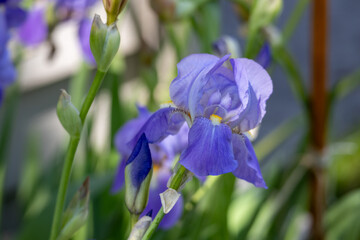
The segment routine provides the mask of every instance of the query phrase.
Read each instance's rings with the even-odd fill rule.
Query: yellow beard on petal
[[[215,114],[213,114],[210,116],[210,120],[211,120],[213,125],[219,125],[221,123],[222,119],[223,118]]]

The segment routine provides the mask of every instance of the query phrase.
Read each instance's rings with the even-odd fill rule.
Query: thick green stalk
[[[149,240],[157,228],[161,221],[165,215],[164,210],[163,212],[163,207],[161,207],[156,216],[149,227],[142,239],[143,240]],[[180,167],[172,179],[170,184],[170,188],[177,190],[180,188],[181,184],[183,181],[183,177],[187,174],[188,170],[185,167],[181,166]]]
[[[53,220],[51,231],[50,240],[56,240],[60,227],[65,201],[68,186],[72,167],[74,158],[80,139],[81,138],[75,137],[71,137],[66,156],[61,176],[60,184],[58,192]],[[84,102],[80,111],[80,116],[82,123],[84,123],[88,112],[99,89],[106,73],[105,72],[97,71],[89,91]]]

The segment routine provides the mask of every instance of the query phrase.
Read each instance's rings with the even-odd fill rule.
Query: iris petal
[[[114,194],[120,190],[123,186],[125,181],[125,174],[126,158],[122,157],[118,166],[116,174],[114,180],[111,190],[111,193]]]
[[[195,121],[189,132],[189,143],[187,149],[181,154],[179,162],[186,168],[198,176],[217,175],[223,174],[235,170],[237,166],[237,163],[234,158],[231,140],[231,130],[227,125],[223,124],[214,125],[209,119],[200,117],[195,119]]]
[[[238,167],[232,173],[237,177],[255,185],[257,187],[267,188],[266,184],[262,176],[257,158],[251,143],[246,136],[237,134],[233,134],[232,138],[232,142],[233,146],[235,159],[238,163]]]
[[[204,87],[213,72],[220,68],[224,62],[228,60],[229,54],[220,59],[215,56],[207,54],[194,54],[185,58],[177,65],[178,69],[178,75],[172,82],[170,86],[170,96],[173,101],[175,105],[188,111],[189,111],[193,120],[197,116],[202,115],[199,111],[203,110],[205,106],[199,106],[199,102],[201,98],[204,93]]]
[[[128,146],[131,147],[135,145],[141,134],[145,133],[149,143],[155,143],[159,142],[169,135],[173,135],[177,133],[182,126],[185,121],[183,115],[174,108],[170,107],[160,109],[152,114],[140,129],[133,139],[129,141]]]
[[[246,111],[250,114],[252,114],[253,108],[249,109],[249,106],[257,106],[253,109],[256,111],[260,110],[258,123],[262,122],[261,121],[266,112],[266,101],[272,93],[273,88],[271,79],[267,72],[259,64],[252,60],[243,58],[239,59],[231,59],[230,61],[233,67],[234,71],[235,80],[237,84],[238,88],[238,93],[240,98],[242,102],[242,106],[235,111],[229,114],[233,115],[236,114],[236,115],[240,114],[242,119],[245,115],[241,113],[245,110],[244,109],[248,108]],[[254,95],[258,104],[254,104],[255,100]],[[236,118],[232,118],[232,120],[236,120]]]

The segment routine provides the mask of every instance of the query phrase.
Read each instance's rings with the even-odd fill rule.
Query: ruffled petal
[[[251,143],[249,139],[245,135],[233,134],[232,139],[234,154],[235,158],[238,163],[238,167],[232,173],[237,177],[255,185],[256,187],[267,188],[266,184],[262,176],[257,158]]]
[[[153,181],[150,187],[149,198],[147,206],[141,215],[142,217],[152,209],[155,214],[160,210],[161,206],[161,202],[159,194],[163,192],[167,189],[167,183],[171,175],[171,171],[164,169],[162,169],[155,173],[154,172]],[[165,215],[159,226],[160,228],[165,229],[171,228],[180,218],[182,214],[183,210],[183,199],[181,195],[177,202],[173,208],[169,213]],[[155,217],[153,213],[153,218]]]
[[[135,145],[141,134],[145,133],[149,143],[157,143],[161,141],[169,135],[173,135],[177,133],[182,126],[185,120],[182,114],[177,109],[170,107],[165,107],[167,108],[162,108],[152,114],[140,129],[137,133],[133,139],[128,142],[128,145],[130,148]],[[137,129],[140,127],[138,125]]]
[[[45,40],[47,36],[48,32],[47,23],[46,25],[45,18],[45,9],[43,8],[36,8],[29,12],[29,13],[23,25],[18,29],[18,33],[20,41],[25,45],[30,46],[38,44]]]
[[[259,119],[258,123],[260,123],[262,119],[266,112],[266,102],[272,92],[273,87],[271,79],[267,72],[259,64],[252,60],[243,58],[237,59],[231,59],[230,61],[233,67],[235,79],[238,87],[238,92],[240,99],[242,102],[242,106],[232,113],[232,115],[236,114],[236,115],[240,114],[243,119],[244,115],[242,111],[247,108],[247,111],[250,115],[253,110],[252,106],[257,106],[259,107],[260,111]],[[253,104],[257,100],[258,104]],[[254,111],[258,111],[257,107],[256,107]],[[231,120],[239,120],[237,118]],[[255,95],[256,100],[253,100]],[[249,104],[250,100],[252,102]],[[249,105],[251,107],[249,110]]]
[[[186,168],[198,176],[217,175],[223,174],[235,170],[237,166],[237,163],[234,158],[231,140],[231,130],[226,124],[220,124],[216,125],[212,123],[212,121],[206,118],[199,117],[195,119],[195,121],[189,132],[189,143],[187,149],[181,154],[179,162]]]
[[[204,87],[209,79],[209,76],[220,67],[221,67],[224,62],[228,60],[229,54],[220,59],[215,56],[207,54],[194,54],[185,58],[177,65],[178,69],[178,75],[172,82],[170,86],[170,96],[173,102],[179,107],[189,111],[193,120],[197,116],[201,115],[199,107],[199,102],[204,92]]]

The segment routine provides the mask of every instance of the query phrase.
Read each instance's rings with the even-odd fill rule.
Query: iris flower
[[[128,146],[133,147],[143,132],[150,143],[158,143],[168,136],[176,134],[185,120],[190,127],[188,135],[188,144],[180,156],[179,163],[197,176],[218,175],[231,172],[237,177],[253,184],[257,187],[266,188],[253,147],[246,133],[259,125],[265,114],[266,102],[272,92],[272,82],[270,77],[263,67],[252,60],[243,58],[229,59],[229,54],[221,58],[207,54],[193,54],[180,61],[178,65],[178,75],[172,82],[170,86],[170,95],[172,102],[166,107],[160,109],[151,115],[143,125],[133,139],[129,141]],[[230,60],[230,65],[225,63]]]
[[[167,189],[167,183],[172,174],[171,169],[175,156],[179,153],[186,147],[187,143],[188,128],[184,121],[177,135],[167,137],[162,141],[156,144],[150,144],[150,150],[153,163],[153,176],[150,187],[148,203],[141,216],[143,216],[151,210],[157,212],[161,207],[161,203],[159,195]],[[138,107],[139,115],[137,118],[130,121],[123,126],[118,132],[115,138],[115,144],[117,149],[121,155],[122,158],[118,167],[114,182],[112,188],[112,194],[117,192],[124,186],[124,172],[127,160],[131,154],[134,146],[130,147],[126,144],[137,134],[138,128],[142,126],[152,115],[145,107]],[[161,228],[166,229],[172,227],[182,215],[183,205],[183,200],[181,196],[178,201],[170,213],[166,215],[160,225]]]

